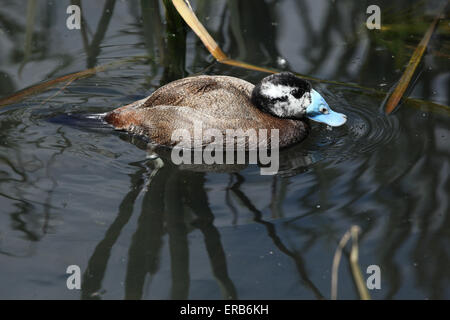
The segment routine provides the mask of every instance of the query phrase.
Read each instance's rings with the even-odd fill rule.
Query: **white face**
[[[280,117],[301,118],[306,114],[306,109],[311,103],[311,93],[308,91],[304,93],[301,97],[295,97],[298,88],[289,86],[270,83],[271,82],[266,82],[261,85],[261,94],[269,99],[273,100],[273,106],[271,110],[274,114]]]

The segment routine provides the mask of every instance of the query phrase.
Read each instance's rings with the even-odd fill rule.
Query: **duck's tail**
[[[115,129],[120,130],[126,130],[131,127],[140,125],[144,121],[143,114],[146,112],[143,112],[144,108],[141,108],[144,104],[147,98],[142,99],[132,103],[113,110],[103,115],[103,121],[108,124],[112,125]]]
[[[105,117],[108,113],[89,114],[77,113],[68,113],[66,114],[62,114],[49,119],[49,122],[53,123],[66,125],[79,128],[98,129],[111,128],[111,126],[105,121]]]

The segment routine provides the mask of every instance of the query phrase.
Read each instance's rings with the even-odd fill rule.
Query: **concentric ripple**
[[[353,91],[340,89],[339,93],[335,94],[328,90],[321,90],[332,109],[347,115],[348,120],[345,126],[334,128],[317,123],[311,122],[312,129],[308,138],[302,143],[280,153],[280,165],[282,173],[289,175],[299,171],[301,165],[304,169],[310,165],[325,159],[338,162],[356,157],[361,154],[373,152],[384,147],[397,138],[401,132],[398,120],[395,116],[387,116],[379,110],[379,99],[360,93],[356,95]]]

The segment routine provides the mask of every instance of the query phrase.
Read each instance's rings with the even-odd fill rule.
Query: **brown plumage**
[[[250,129],[267,129],[270,144],[270,129],[279,129],[279,146],[284,147],[302,140],[308,135],[309,127],[304,120],[283,119],[262,111],[251,102],[251,97],[254,85],[246,81],[236,78],[227,76],[194,76],[172,82],[158,89],[148,97],[109,112],[105,117],[105,121],[112,125],[115,129],[122,130],[147,137],[151,142],[159,145],[172,146],[178,143],[179,139],[172,140],[172,133],[177,129],[185,129],[189,131],[194,143],[194,125],[201,122],[203,131],[207,129],[216,129],[222,132],[224,143],[227,143],[225,134],[227,129],[237,130],[241,128],[244,132]],[[201,145],[210,144],[210,139],[202,138]]]

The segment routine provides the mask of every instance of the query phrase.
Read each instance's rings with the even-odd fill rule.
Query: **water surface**
[[[171,80],[194,74],[218,74],[235,76],[256,83],[266,74],[215,63],[198,38],[158,1],[81,1],[84,31],[66,29],[68,1],[36,1],[33,25],[24,13],[32,1],[3,1],[0,10],[0,99],[49,79],[101,65],[113,63],[106,71],[34,94],[0,109],[0,298],[133,299],[330,299],[332,259],[341,236],[353,225],[360,226],[360,265],[365,279],[368,265],[381,267],[381,289],[369,291],[373,299],[450,299],[450,229],[449,190],[450,152],[449,113],[438,105],[449,106],[450,61],[448,19],[441,22],[420,68],[420,75],[409,95],[417,100],[406,100],[398,111],[387,117],[382,111],[384,95],[363,88],[386,91],[395,84],[435,13],[433,4],[407,1],[256,1],[191,1],[200,19],[225,52],[234,58],[264,67],[288,70],[318,78],[356,84],[364,88],[313,82],[332,108],[349,116],[347,125],[331,130],[315,123],[311,135],[303,142],[280,152],[280,172],[273,176],[261,176],[258,165],[248,165],[228,173],[178,167],[165,158],[162,169],[146,158],[146,152],[130,136],[90,123],[63,121],[68,114],[102,113],[144,97]],[[339,298],[359,299],[345,254],[339,270]],[[378,3],[382,11],[383,31],[370,31],[365,27],[366,7]],[[75,263],[83,273],[82,290],[66,289],[66,267]]]

